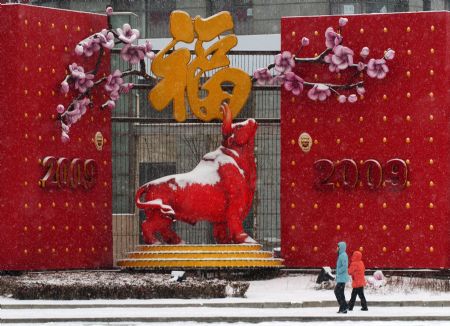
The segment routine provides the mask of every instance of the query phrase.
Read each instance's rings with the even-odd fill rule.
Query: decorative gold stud
[[[26,180],[24,183],[24,186],[28,186],[28,182]]]
[[[293,166],[297,165],[296,164],[296,163],[293,159],[291,162],[292,167]],[[106,183],[106,182],[105,181],[105,183]],[[106,184],[105,185],[106,187]]]
[[[406,95],[407,98],[411,98],[411,93],[409,92],[407,92]]]
[[[383,100],[387,100],[387,98],[388,98],[386,94],[383,95]]]
[[[339,203],[338,204],[337,202],[336,207],[338,210],[341,206],[341,204]]]
[[[317,252],[318,251],[318,247],[316,246],[314,246],[313,249],[314,252]]]
[[[42,204],[40,203],[38,203],[38,208],[42,208]]]
[[[387,226],[385,225],[383,225],[382,228],[385,232],[387,230]]]
[[[405,205],[405,206],[408,210],[411,206],[409,202],[408,201]]]
[[[363,34],[364,34],[364,29],[362,28],[360,28],[360,33]]]
[[[406,231],[409,231],[410,229],[410,225],[406,225],[405,228]]]
[[[382,250],[384,253],[387,252],[387,248],[386,247],[382,247]]]
[[[429,120],[431,121],[434,120],[434,117],[431,113],[429,116]]]
[[[39,225],[37,229],[39,230],[37,231],[42,231],[42,227],[40,226]]]
[[[318,123],[318,118],[314,118],[314,123]]]
[[[338,137],[338,139],[336,139],[336,143],[339,144],[341,143],[341,141]]]
[[[42,251],[42,249],[40,248],[38,248],[38,253],[41,253]]]
[[[411,116],[409,115],[406,116],[406,121],[410,122],[411,120]]]
[[[359,143],[363,143],[364,141],[365,140],[361,137],[360,139],[359,137]]]
[[[314,35],[317,36],[319,35],[319,33],[316,29],[316,31],[314,31]]]
[[[95,226],[93,224],[91,227],[92,230],[95,230]]]
[[[291,251],[295,251],[296,250],[295,246],[291,246]]]
[[[28,20],[26,18],[24,21],[25,26],[26,25],[28,25]]]
[[[434,93],[432,92],[429,93],[430,98],[433,98],[434,97]]]
[[[340,231],[341,230],[341,226],[339,225],[337,225],[336,228],[337,231]]]
[[[430,28],[433,33],[435,31],[435,27],[433,24]]]
[[[104,205],[105,208],[108,207],[108,203],[105,202]]]
[[[28,67],[26,65],[24,68],[25,73],[26,72],[28,72]]]
[[[27,248],[26,250],[25,248],[23,252],[25,253],[23,254],[25,254],[29,253],[28,252]]]
[[[388,31],[388,30],[385,26],[383,29],[384,34],[385,33],[389,32]]]
[[[66,225],[64,228],[67,232],[69,230],[69,226]]]
[[[295,96],[291,97],[291,103],[295,103],[295,97],[293,97]]]
[[[80,25],[79,27],[78,25],[76,30],[79,32],[81,30]]]
[[[25,49],[26,48],[28,48],[28,43],[26,41],[24,44]]]
[[[408,71],[407,70],[406,75],[408,78],[411,77],[411,73],[412,72]]]
[[[38,96],[42,96],[42,91],[38,91]]]
[[[39,135],[38,138],[39,141],[42,141],[42,136]]]
[[[318,74],[314,74],[314,79],[317,80],[318,78]]]
[[[26,226],[24,226],[24,231],[27,232],[28,231],[28,227]]]
[[[364,227],[363,225],[359,225],[358,229],[361,231],[365,228]]]
[[[92,252],[95,252],[95,248],[93,246],[91,249]]]
[[[387,116],[383,116],[383,121],[386,122],[387,122],[388,118],[387,120]]]
[[[405,251],[409,253],[411,250],[409,246],[408,245],[405,249]]]
[[[81,225],[77,228],[81,231],[82,230],[82,226]]]
[[[434,160],[432,159],[430,159],[429,162],[430,165],[433,165],[434,164]]]
[[[69,248],[66,247],[65,250],[65,252],[69,252]]]
[[[38,21],[38,26],[41,27],[42,25],[41,21]]]
[[[434,139],[433,137],[429,137],[429,142],[432,143],[433,143]]]
[[[313,206],[314,209],[318,209],[318,207],[319,207],[317,203],[316,202]]]
[[[431,54],[434,54],[435,52],[434,48],[431,48],[430,51]]]
[[[290,143],[293,145],[297,144],[296,143],[295,139],[291,139]]]
[[[405,137],[405,141],[408,145],[411,141],[411,140],[408,136],[406,139]]]
[[[359,208],[362,208],[360,209],[364,208],[364,204],[363,203],[359,203]]]
[[[314,231],[317,231],[318,229],[318,225],[314,225],[313,228]]]
[[[429,230],[432,231],[434,230],[434,226],[431,224],[430,223]]]
[[[412,53],[412,52],[409,48],[407,51],[408,56],[409,55],[413,54]]]
[[[296,183],[295,185],[295,182],[292,182],[291,185],[291,187],[295,187]]]
[[[406,32],[409,32],[407,33],[411,32],[411,28],[409,26],[406,28]]]
[[[69,203],[67,202],[65,202],[65,207],[69,207]]]
[[[56,207],[56,203],[54,202],[53,201],[51,206],[54,208]]]
[[[406,158],[405,163],[409,165],[410,164],[410,160],[408,158],[407,160]]]
[[[433,203],[429,203],[429,208],[432,209],[434,208],[434,204]]]
[[[108,251],[108,247],[104,246],[106,247],[103,248],[105,252]]]
[[[296,228],[296,226],[295,225],[291,225],[291,230],[295,230]]]
[[[291,34],[292,37],[295,37],[296,36],[296,32],[294,31],[292,31]]]
[[[359,122],[363,122],[364,120],[364,119],[361,115],[359,118]]]
[[[53,231],[57,229],[56,228],[53,224],[52,229]]]
[[[320,142],[316,139],[314,141],[315,146],[316,145]]]
[[[291,208],[295,208],[296,207],[295,203],[291,203]]]
[[[384,142],[382,143],[387,143],[387,138],[385,137],[383,137],[382,141]]]
[[[429,73],[432,77],[434,74],[434,70],[431,69],[429,72]]]
[[[406,185],[408,188],[411,186],[411,182],[409,181],[408,182],[407,180]]]
[[[79,202],[78,205],[81,209],[82,206],[82,202]]]
[[[336,120],[337,123],[340,123],[341,122],[341,118],[339,117],[337,117]]]
[[[359,248],[360,253],[361,252],[365,251],[364,250],[364,249],[361,245]]]
[[[38,44],[38,49],[41,49],[42,48],[41,44]]]
[[[434,248],[431,246],[429,249],[430,253],[434,252]]]
[[[433,181],[430,181],[429,184],[430,187],[433,187],[435,185]]]
[[[293,123],[293,125],[296,121],[295,117],[294,119],[293,117],[291,120],[291,123]]]

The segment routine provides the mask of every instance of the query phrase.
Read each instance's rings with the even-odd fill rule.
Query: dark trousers
[[[348,304],[349,305],[349,309],[353,309],[357,295],[359,296],[361,302],[361,306],[363,309],[367,309],[367,303],[366,299],[364,295],[364,288],[362,287],[358,287],[360,288],[353,288],[351,295],[351,298]]]
[[[334,290],[335,295],[339,305],[339,311],[343,311],[347,310],[348,306],[345,297],[344,288],[345,290],[345,283],[337,283]]]

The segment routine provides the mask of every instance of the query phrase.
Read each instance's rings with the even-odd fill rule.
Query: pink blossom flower
[[[100,43],[104,48],[111,49],[115,46],[114,37],[113,33],[112,33],[105,29],[104,28],[101,32],[96,34],[96,35],[100,41]]]
[[[107,6],[106,9],[106,14],[107,16],[111,16],[113,13],[113,8],[111,6]]]
[[[74,81],[74,85],[75,89],[78,89],[80,93],[85,93],[89,88],[93,87],[94,83],[93,81],[94,77],[94,75],[92,74],[85,74],[85,78],[75,79]]]
[[[334,53],[327,56],[324,59],[325,62],[329,63],[329,70],[332,72],[338,72],[345,69],[350,65],[353,64],[353,52],[350,48],[340,45],[338,45],[334,47]]]
[[[145,58],[146,53],[145,50],[145,46],[137,46],[129,44],[126,44],[122,49],[120,54],[122,59],[125,61],[129,62],[132,64],[136,64],[138,63]]]
[[[71,63],[73,64],[69,65],[69,70],[71,73],[71,77],[74,79],[80,79],[85,78],[85,74],[84,69],[82,66],[79,66],[75,63]]]
[[[103,108],[114,109],[116,104],[115,103],[113,100],[109,100],[103,104],[102,107]]]
[[[61,134],[61,140],[63,143],[67,143],[70,139],[68,134],[67,133],[63,131]]]
[[[342,42],[342,36],[335,32],[333,28],[332,27],[328,27],[325,33],[325,39],[326,39],[325,43],[327,48],[333,48],[338,45]]]
[[[130,92],[129,91],[134,87],[134,84],[130,83],[125,83],[120,86],[120,93],[126,94]]]
[[[125,43],[129,44],[133,42],[137,39],[139,38],[140,34],[138,30],[136,29],[132,29],[130,25],[126,23],[126,24],[123,25],[122,30],[121,28],[117,28],[118,38]]]
[[[310,41],[309,40],[308,38],[304,37],[302,37],[301,41],[301,45],[304,46],[308,46]]]
[[[61,104],[59,104],[58,106],[57,104],[56,111],[60,114],[64,113],[65,109],[63,105]]]
[[[339,95],[338,98],[338,102],[341,103],[345,103],[347,99],[345,95]]]
[[[258,85],[264,85],[269,84],[269,85],[273,84],[273,78],[270,72],[267,68],[259,68],[261,69],[257,69],[254,73],[253,76],[256,80]]]
[[[316,100],[323,101],[332,94],[328,86],[323,84],[316,84],[307,92],[308,96],[311,100],[318,101]]]
[[[339,18],[339,26],[341,27],[345,26],[348,22],[348,19],[343,17]]]
[[[370,51],[368,47],[364,47],[361,49],[360,56],[365,59],[369,54]]]
[[[151,42],[147,40],[145,44],[145,55],[152,60],[155,56],[154,52],[152,50],[152,46]]]
[[[100,50],[100,41],[98,38],[94,38],[90,37],[82,41],[77,45],[75,49],[75,53],[78,55],[83,55],[83,54],[87,57],[91,56],[96,52]]]
[[[279,71],[281,73],[285,73],[291,71],[292,69],[295,65],[295,61],[292,55],[289,51],[285,51],[275,56],[275,70]]]
[[[285,72],[284,83],[284,87],[287,91],[291,91],[293,94],[297,96],[302,92],[304,80],[292,72],[287,72],[286,74]]]
[[[385,52],[384,57],[387,60],[391,60],[393,59],[395,55],[395,51],[391,49],[389,49]]]
[[[386,75],[389,70],[389,68],[387,67],[385,59],[372,59],[374,58],[370,59],[367,65],[367,73],[369,77],[374,78],[382,79],[386,77]]]
[[[120,88],[120,87],[123,83],[123,79],[121,78],[122,74],[120,70],[116,69],[113,74],[109,75],[106,80],[105,86],[104,86],[106,91],[111,92],[118,92]]]
[[[364,95],[366,91],[364,87],[356,87],[356,90],[359,95]]]
[[[356,94],[352,94],[348,96],[348,102],[351,103],[355,103],[357,100],[357,96]]]
[[[77,122],[81,117],[81,116],[85,114],[87,110],[87,106],[91,103],[90,102],[89,98],[84,98],[80,100],[76,100],[73,107],[73,110],[65,112],[66,121],[68,126],[69,126]]]
[[[65,94],[69,92],[69,85],[67,81],[67,79],[65,79],[61,84],[61,91],[64,95]]]

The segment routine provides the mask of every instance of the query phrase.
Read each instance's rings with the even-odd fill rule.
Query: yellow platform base
[[[273,258],[272,252],[262,251],[262,246],[258,244],[240,244],[218,245],[209,244],[207,245],[143,245],[137,246],[136,251],[128,253],[126,258],[118,261],[118,266],[122,268],[151,269],[172,269],[176,268],[191,269],[207,269],[211,268],[232,269],[283,268],[281,259]]]

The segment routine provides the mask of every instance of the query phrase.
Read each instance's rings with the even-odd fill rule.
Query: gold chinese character
[[[237,38],[233,33],[220,37],[222,33],[233,30],[233,22],[230,12],[221,12],[204,20],[198,16],[193,20],[185,11],[172,11],[170,18],[170,32],[173,39],[166,47],[157,54],[152,64],[152,72],[162,80],[151,90],[148,96],[149,100],[157,110],[161,111],[173,100],[174,118],[178,121],[186,120],[185,92],[192,112],[200,120],[207,121],[222,118],[220,107],[222,102],[227,101],[234,117],[237,116],[247,100],[251,87],[251,81],[249,75],[239,68],[229,68],[230,62],[226,55],[237,43]],[[191,43],[196,39],[193,59],[188,48],[180,48],[168,53],[178,42]],[[217,70],[207,81],[202,84],[206,73],[213,70]],[[208,43],[209,47],[203,48],[203,43]],[[219,38],[216,42],[211,44],[215,38]]]

